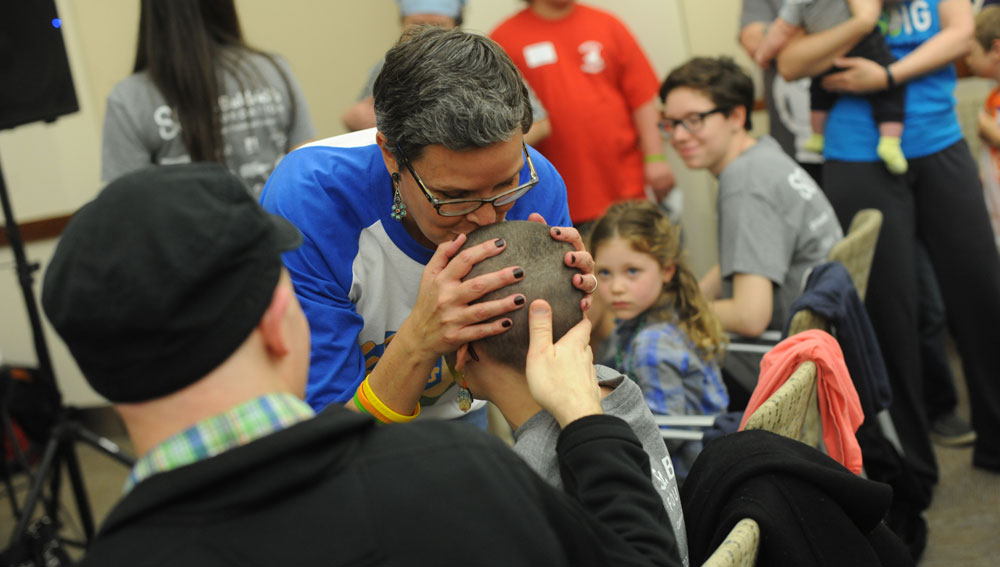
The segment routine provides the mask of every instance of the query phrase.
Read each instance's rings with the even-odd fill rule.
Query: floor
[[[1000,474],[988,472],[971,466],[972,448],[949,448],[935,445],[940,478],[931,507],[926,513],[929,529],[928,545],[919,567],[995,567],[1000,564]],[[949,343],[949,353],[959,395],[959,414],[968,420],[968,399],[961,367],[953,345]]]
[[[1000,475],[971,468],[971,448],[937,448],[941,478],[932,506],[927,513],[930,532],[928,546],[919,567],[995,567],[1000,561]],[[102,452],[82,443],[77,445],[85,484],[95,520],[99,523],[108,513],[119,496],[122,484],[128,473],[125,467]],[[65,478],[60,517],[65,527],[64,531],[70,538],[83,540],[83,532],[68,483]],[[128,450],[130,445],[119,423],[103,412],[99,421],[90,424],[92,428]],[[14,527],[9,498],[0,490],[0,538],[8,538]],[[28,480],[22,476],[15,481],[19,502],[23,502]],[[968,412],[964,399],[959,412]],[[8,544],[0,540],[0,549]]]

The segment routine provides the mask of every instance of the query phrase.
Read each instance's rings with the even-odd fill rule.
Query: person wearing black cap
[[[141,457],[128,479],[124,497],[111,512],[84,560],[84,565],[227,565],[402,564],[467,565],[470,551],[478,551],[477,565],[677,565],[668,518],[650,480],[648,458],[625,422],[601,413],[598,390],[589,373],[588,321],[553,345],[550,308],[545,304],[531,306],[532,350],[527,367],[533,395],[564,427],[557,448],[567,494],[552,489],[500,441],[476,429],[439,420],[380,428],[372,417],[335,405],[317,416],[303,400],[310,349],[309,327],[281,262],[281,253],[299,246],[302,237],[290,223],[263,211],[221,164],[205,163],[147,168],[116,179],[74,216],[64,233],[44,277],[43,308],[93,388],[115,404]],[[416,486],[430,487],[439,495],[438,506],[426,507]]]

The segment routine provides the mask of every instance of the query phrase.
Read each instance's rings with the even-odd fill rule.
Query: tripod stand
[[[88,430],[78,421],[76,409],[64,405],[56,382],[32,286],[33,272],[39,268],[38,263],[28,263],[18,227],[15,221],[2,171],[0,167],[0,200],[3,210],[8,241],[14,253],[16,268],[31,326],[38,364],[37,381],[47,400],[56,408],[40,463],[34,471],[27,470],[30,480],[29,491],[20,510],[14,505],[15,514],[19,511],[18,521],[10,539],[10,548],[23,541],[38,505],[44,502],[47,516],[54,519],[59,509],[62,470],[65,465],[86,540],[82,545],[88,546],[95,533],[93,517],[87,496],[74,443],[83,442],[127,466],[134,464],[134,459],[123,452],[115,443]],[[49,498],[43,495],[47,483],[49,486]],[[4,413],[3,426],[10,422]]]

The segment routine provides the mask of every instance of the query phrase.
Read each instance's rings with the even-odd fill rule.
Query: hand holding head
[[[601,393],[593,363],[593,353],[589,345],[591,325],[585,317],[553,344],[552,323],[552,309],[545,300],[539,299],[532,302],[529,309],[529,334],[530,342],[526,362],[526,377],[530,391],[535,400],[554,417],[562,427],[584,416],[604,413],[601,407]]]
[[[469,234],[467,246],[501,237],[506,243],[505,252],[475,264],[466,279],[466,283],[487,277],[493,272],[518,268],[523,271],[523,278],[513,284],[484,295],[481,302],[472,306],[487,305],[490,301],[518,295],[524,305],[538,298],[545,299],[555,313],[553,320],[556,338],[560,337],[581,319],[580,292],[570,283],[580,276],[576,270],[566,265],[563,260],[572,247],[566,243],[551,239],[548,227],[534,222],[509,221],[483,227]],[[512,322],[508,331],[476,341],[475,348],[478,353],[522,373],[528,346],[528,327],[527,314],[522,309],[504,314]]]

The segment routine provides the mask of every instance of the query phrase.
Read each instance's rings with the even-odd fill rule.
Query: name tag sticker
[[[545,65],[552,64],[557,62],[557,55],[553,43],[548,41],[528,45],[524,47],[523,52],[527,66],[530,68],[536,68]]]

